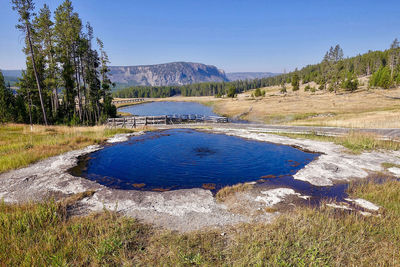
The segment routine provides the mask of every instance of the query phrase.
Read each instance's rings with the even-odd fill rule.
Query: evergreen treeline
[[[357,76],[372,75],[370,81],[370,87],[391,88],[389,87],[400,85],[400,52],[399,43],[396,38],[389,49],[385,51],[371,51],[365,54],[350,58],[344,58],[344,54],[342,48],[338,45],[329,49],[326,53],[321,63],[313,65],[309,65],[299,70],[289,73],[266,78],[242,81],[201,83],[188,85],[176,86],[165,86],[151,87],[137,86],[125,88],[113,93],[115,97],[166,97],[178,94],[185,96],[206,96],[213,95],[218,97],[224,95],[233,96],[237,93],[261,87],[282,85],[282,92],[286,91],[285,83],[290,83],[295,91],[300,89],[300,83],[314,82],[318,84],[320,90],[327,89],[331,91],[335,91],[339,88],[346,89],[352,91],[356,90],[358,86]]]
[[[111,88],[112,84],[109,78],[108,58],[101,40],[97,39],[98,53],[93,47],[93,29],[88,22],[84,28],[80,17],[74,10],[70,0],[66,0],[52,13],[46,4],[35,14],[35,6],[33,0],[12,0],[12,8],[19,14],[19,23],[16,27],[25,35],[25,46],[23,50],[26,55],[26,70],[17,84],[19,88],[15,95],[4,85],[4,78],[1,74],[0,87],[0,121],[11,121],[25,123],[64,124],[85,124],[90,125],[101,122],[104,118],[116,115],[116,108],[112,104]]]
[[[237,81],[229,82],[208,82],[185,85],[177,86],[138,86],[128,87],[115,92],[112,94],[116,97],[126,98],[145,97],[167,97],[175,95],[180,94],[184,96],[208,96],[212,95],[219,96],[229,94],[229,91],[235,90],[237,93],[257,88],[264,87],[263,79],[256,79],[254,80]]]

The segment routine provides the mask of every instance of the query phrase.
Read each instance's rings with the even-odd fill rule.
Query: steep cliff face
[[[171,85],[180,85],[204,82],[217,82],[228,81],[224,71],[218,69],[214,66],[197,63],[179,62],[173,62],[175,63],[170,63],[154,65],[132,66],[114,66],[110,67],[111,71],[111,79],[113,82],[130,85],[160,86]]]

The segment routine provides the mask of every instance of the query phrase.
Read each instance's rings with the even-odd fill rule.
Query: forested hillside
[[[111,88],[112,84],[109,78],[108,58],[101,40],[97,38],[96,40],[99,52],[93,48],[93,29],[88,22],[85,26],[78,14],[74,10],[70,0],[66,0],[52,13],[46,3],[40,10],[36,10],[33,0],[12,0],[12,9],[19,14],[19,23],[17,27],[22,33],[25,38],[26,69],[23,73],[17,85],[19,88],[15,96],[5,83],[3,75],[0,74],[0,123],[9,121],[27,123],[57,124],[61,123],[72,124],[86,124],[91,125],[100,122],[109,116],[115,116],[116,110],[112,103]]]
[[[358,88],[358,84],[357,77],[371,75],[370,86],[375,87],[387,88],[400,85],[400,45],[397,39],[395,39],[388,50],[382,51],[371,51],[362,55],[358,55],[350,58],[344,58],[344,54],[342,48],[338,45],[329,49],[323,58],[321,63],[313,65],[309,65],[299,70],[292,72],[271,77],[246,81],[240,81],[216,83],[204,83],[180,86],[154,87],[143,87],[139,86],[126,88],[114,93],[115,97],[166,97],[178,94],[185,96],[200,96],[213,95],[218,96],[226,94],[232,96],[237,93],[252,89],[269,86],[280,85],[286,90],[284,84],[291,83],[294,90],[298,90],[300,83],[314,82],[318,84],[318,89],[323,90],[335,91],[340,88],[352,91]]]
[[[388,50],[382,51],[371,51],[362,55],[358,55],[354,57],[348,58],[343,58],[343,51],[339,45],[330,48],[323,58],[321,63],[313,65],[309,65],[301,69],[290,73],[268,78],[263,82],[267,85],[276,85],[291,82],[298,77],[304,83],[313,81],[320,85],[320,89],[336,90],[340,87],[351,90],[355,88],[348,88],[349,81],[355,81],[356,77],[363,76],[372,75],[370,81],[370,86],[373,87],[389,88],[400,84],[400,45],[399,40],[395,39]]]

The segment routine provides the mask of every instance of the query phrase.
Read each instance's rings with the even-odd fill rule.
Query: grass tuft
[[[85,191],[80,193],[74,194],[64,199],[60,202],[59,203],[61,206],[67,209],[72,206],[74,205],[82,199],[90,197],[94,195],[96,191],[92,190],[88,190],[90,191]]]
[[[222,188],[217,192],[216,197],[217,200],[222,202],[224,201],[230,196],[236,193],[237,192],[241,192],[252,189],[254,187],[252,184],[246,183],[241,183],[231,186],[227,186]]]
[[[400,164],[397,164],[385,162],[386,163],[382,163],[382,167],[386,169],[393,168],[391,167],[400,168]]]

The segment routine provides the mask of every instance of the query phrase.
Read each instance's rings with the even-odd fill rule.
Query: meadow
[[[280,93],[281,87],[275,86],[261,88],[261,91],[265,91],[265,97],[253,97],[254,90],[238,94],[236,98],[218,98],[210,96],[200,97],[173,97],[165,99],[152,99],[155,101],[195,101],[207,105],[212,106],[215,112],[221,115],[257,122],[269,124],[314,126],[325,126],[359,128],[400,128],[400,88],[386,89],[370,89],[365,86],[361,86],[358,90],[351,92],[340,89],[337,93],[317,90],[314,92],[304,90],[306,86],[317,87],[314,83],[300,85],[300,91],[293,92],[290,85],[287,83],[287,93]]]
[[[246,265],[267,266],[367,266],[372,264],[378,266],[398,266],[400,262],[400,182],[387,178],[384,183],[377,183],[372,180],[350,186],[349,192],[352,197],[362,197],[381,206],[379,214],[366,217],[357,212],[341,211],[323,205],[319,208],[299,207],[281,215],[271,223],[255,223],[235,225],[224,229],[205,229],[201,231],[182,233],[158,229],[107,210],[100,213],[74,217],[69,214],[70,207],[77,201],[92,193],[76,195],[62,201],[57,202],[50,200],[39,203],[15,204],[0,203],[0,262],[6,266],[58,265],[93,266],[108,265],[169,266],[242,266]]]
[[[126,129],[108,129],[104,126],[84,127],[56,126],[50,126],[34,125],[31,129],[30,125],[18,124],[4,124],[0,126],[0,173],[10,170],[27,166],[42,159],[57,155],[68,151],[80,149],[93,144],[100,144],[110,137],[118,133],[127,133],[133,131]]]

